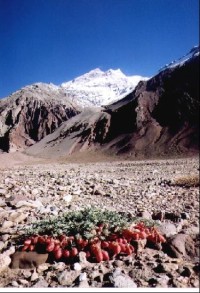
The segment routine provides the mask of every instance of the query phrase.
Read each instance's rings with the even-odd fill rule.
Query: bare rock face
[[[198,85],[199,69],[199,48],[196,48],[194,53],[191,58],[186,59],[183,63],[179,63],[175,66],[169,66],[147,81],[141,81],[132,93],[121,100],[99,109],[85,110],[80,114],[64,123],[53,134],[46,137],[39,143],[28,149],[28,154],[36,154],[40,156],[61,156],[87,150],[100,150],[112,154],[120,154],[130,157],[145,158],[155,156],[175,155],[184,154],[191,155],[199,152],[199,89]]]
[[[111,139],[116,138],[113,142],[111,146],[116,149],[117,153],[128,153],[136,157],[140,156],[147,157],[154,155],[177,154],[188,153],[192,154],[198,152],[199,146],[199,90],[198,80],[199,74],[199,48],[197,52],[183,64],[176,66],[167,68],[156,75],[147,81],[140,82],[132,94],[120,101],[107,107],[106,111],[111,114],[112,118],[111,129],[110,133]]]
[[[66,97],[63,90],[53,85],[38,83],[23,88],[4,99],[0,100],[0,150],[8,152],[13,152],[17,150],[22,150],[32,145],[36,142],[41,140],[42,138],[51,133],[63,122],[76,115],[80,111],[80,107],[77,107],[75,103],[71,101],[69,97]]]
[[[56,131],[42,139],[40,143],[38,143],[31,147],[26,150],[27,154],[45,157],[55,157],[65,155],[70,155],[76,152],[81,151],[79,152],[86,151],[93,149],[94,150],[101,147],[106,139],[109,133],[111,118],[110,114],[100,111],[99,108],[88,108],[68,121],[63,123]],[[48,149],[48,152],[45,150]]]

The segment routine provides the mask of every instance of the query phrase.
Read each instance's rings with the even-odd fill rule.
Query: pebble
[[[17,281],[13,280],[11,283],[12,286],[15,287],[19,287],[19,285]]]
[[[0,242],[0,251],[4,248],[5,244],[5,242],[1,241]]]
[[[60,262],[53,264],[52,268],[53,267],[55,270],[64,270],[66,266],[64,262]]]
[[[0,254],[0,273],[5,270],[9,266],[11,262],[11,258],[7,255],[6,256],[3,252],[3,254]]]
[[[84,271],[84,273],[81,273],[79,277],[79,281],[81,282],[87,280],[87,275]]]
[[[60,285],[67,286],[71,286],[74,281],[77,277],[78,276],[76,271],[64,271],[58,274],[58,281]]]
[[[38,279],[39,278],[39,274],[38,273],[34,271],[32,275],[31,276],[31,281],[34,281]]]
[[[77,261],[75,264],[74,262],[74,270],[77,271],[81,271],[82,267],[81,266]]]
[[[37,269],[37,272],[40,273],[45,271],[48,270],[49,266],[50,265],[45,263],[40,265],[39,265]]]
[[[6,189],[0,189],[0,196],[6,195],[7,191]]]
[[[5,220],[2,225],[2,229],[4,230],[13,226],[14,226],[14,223],[12,221],[6,220]]]
[[[18,282],[22,284],[23,285],[28,285],[29,283],[30,282],[24,279],[18,279]]]

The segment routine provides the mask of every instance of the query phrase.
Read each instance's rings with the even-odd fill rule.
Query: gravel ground
[[[0,229],[0,260],[1,266],[0,287],[12,287],[21,288],[32,287],[36,288],[47,287],[90,287],[94,288],[109,287],[125,288],[142,287],[148,288],[155,287],[174,287],[178,288],[187,287],[198,288],[199,284],[198,242],[199,226],[199,187],[180,187],[173,184],[179,176],[199,176],[199,158],[185,158],[183,159],[156,160],[136,161],[114,161],[86,163],[66,163],[61,164],[53,163],[34,163],[22,165],[2,165],[0,172]],[[175,249],[175,255],[172,257],[166,247],[148,247],[147,244],[139,255],[120,256],[116,259],[98,264],[94,263],[79,262],[81,269],[77,270],[71,265],[63,263],[44,263],[35,268],[23,269],[18,268],[14,269],[10,268],[13,251],[16,249],[14,239],[19,228],[39,219],[43,219],[50,215],[57,215],[65,211],[72,211],[87,207],[94,206],[98,208],[130,213],[136,216],[147,217],[158,221],[163,234],[167,239],[168,246]],[[180,246],[176,238],[183,234]]]

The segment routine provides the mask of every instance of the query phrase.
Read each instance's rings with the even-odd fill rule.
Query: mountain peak
[[[110,69],[106,71],[105,74],[108,75],[117,75],[122,77],[126,77],[120,69]]]
[[[81,76],[76,78],[71,81],[67,82],[61,84],[61,88],[65,90],[66,94],[71,97],[83,107],[94,106],[98,106],[105,105],[122,98],[133,90],[140,80],[146,80],[147,78],[140,76],[127,76],[119,69],[110,69],[105,72],[98,68],[96,68]]]

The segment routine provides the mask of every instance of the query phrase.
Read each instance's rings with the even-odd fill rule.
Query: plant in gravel
[[[48,220],[33,223],[31,227],[27,230],[25,232],[22,249],[24,251],[30,251],[47,252],[51,255],[53,259],[60,260],[75,259],[81,250],[86,253],[86,257],[90,260],[94,259],[98,262],[105,260],[108,260],[119,254],[126,254],[128,255],[134,252],[134,242],[143,239],[153,242],[166,242],[163,236],[159,234],[153,222],[148,222],[144,223],[133,217],[124,213],[119,213],[106,210],[101,210],[94,208],[86,208],[84,210],[69,212],[57,217],[46,219]]]

